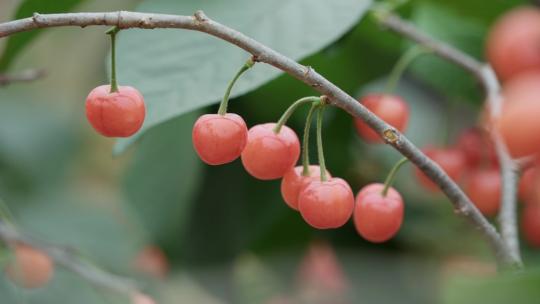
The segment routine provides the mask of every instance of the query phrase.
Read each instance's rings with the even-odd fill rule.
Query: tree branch
[[[0,220],[0,238],[7,244],[19,242],[41,250],[47,254],[55,263],[75,273],[95,286],[115,291],[130,296],[134,294],[139,293],[136,285],[132,280],[109,273],[91,264],[85,262],[79,258],[75,251],[69,248],[52,245],[30,237],[15,229],[12,225]]]
[[[412,24],[403,20],[397,16],[383,12],[375,15],[382,25],[399,34],[431,50],[440,57],[461,67],[473,75],[481,84],[484,90],[491,118],[496,119],[502,111],[503,98],[501,94],[500,84],[491,66],[477,60],[471,56],[447,44],[436,40],[420,31]],[[517,217],[516,213],[517,203],[517,163],[511,158],[501,137],[495,130],[489,130],[496,149],[496,153],[499,161],[501,174],[501,207],[499,215],[499,221],[502,237],[508,248],[509,252],[517,263],[517,265],[521,265],[521,261],[519,247],[519,240],[517,230]]]
[[[45,76],[45,72],[43,70],[31,69],[32,70],[27,70],[20,72],[16,74],[0,74],[0,87],[2,86],[6,86],[13,83],[22,82],[31,82],[41,78]]]
[[[117,26],[121,28],[180,28],[204,32],[233,44],[253,55],[256,60],[273,66],[287,73],[310,86],[322,94],[327,96],[332,104],[363,120],[387,142],[412,162],[438,185],[451,201],[457,213],[469,220],[482,234],[491,246],[495,254],[498,264],[503,267],[516,267],[520,264],[511,253],[509,248],[495,229],[478,210],[464,193],[437,164],[427,157],[403,135],[368,110],[352,97],[319,74],[311,67],[304,66],[245,35],[237,31],[208,18],[203,12],[199,11],[192,16],[185,16],[121,11],[104,13],[74,13],[41,15],[36,12],[32,17],[13,21],[0,24],[0,38],[16,33],[35,29],[62,26],[81,26],[100,25]],[[476,67],[474,62],[460,56],[471,68]],[[440,51],[448,52],[447,48]]]

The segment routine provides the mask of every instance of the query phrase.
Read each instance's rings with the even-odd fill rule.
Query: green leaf
[[[147,117],[143,130],[130,139],[120,139],[114,152],[120,153],[139,136],[151,127],[186,112],[217,102],[222,96],[228,82],[244,62],[249,58],[249,54],[230,44],[201,33],[169,29],[167,30],[133,30],[122,32],[119,37],[118,50],[118,78],[120,83],[137,87],[144,94],[147,105]],[[287,0],[262,2],[246,0],[235,0],[227,1],[213,0],[201,2],[196,1],[154,0],[143,2],[137,10],[181,14],[190,14],[199,9],[203,9],[209,17],[240,31],[282,53],[294,59],[301,59],[319,50],[335,41],[356,24],[370,4],[371,0],[347,0],[337,1],[315,0]],[[279,75],[281,71],[263,64],[258,64],[241,79],[233,91],[233,97],[251,91]],[[271,98],[259,102],[271,102]],[[234,111],[234,103],[230,109]]]
[[[53,1],[33,0],[26,0],[21,3],[16,12],[13,18],[16,19],[31,17],[34,12],[45,13],[60,13],[68,11],[85,0],[57,0]],[[6,46],[2,55],[0,58],[0,71],[4,71],[8,69],[11,64],[14,60],[28,44],[34,40],[43,30],[36,30],[28,32],[20,33],[9,37]]]
[[[177,242],[187,221],[188,213],[193,201],[193,195],[197,188],[203,163],[198,159],[191,145],[191,127],[200,112],[194,112],[176,119],[172,120],[153,129],[142,139],[132,164],[127,173],[125,183],[125,190],[129,201],[134,207],[136,213],[154,238],[160,241],[173,239]]]
[[[484,40],[487,29],[475,21],[463,17],[444,7],[431,4],[423,4],[418,6],[414,12],[413,17],[414,22],[424,31],[436,39],[449,44],[476,58],[482,59]],[[424,55],[416,60],[411,67],[412,72],[427,83],[437,89],[446,94],[451,98],[475,101],[480,101],[479,89],[475,80],[470,74],[458,66],[434,55]]]

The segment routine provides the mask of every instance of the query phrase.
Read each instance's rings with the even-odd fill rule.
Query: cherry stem
[[[404,72],[407,68],[418,56],[424,54],[432,52],[424,47],[416,46],[411,48],[400,57],[390,73],[384,89],[385,94],[391,94],[395,91],[396,87]]]
[[[320,102],[313,102],[311,107],[307,115],[305,125],[303,137],[302,157],[302,161],[303,167],[302,176],[309,176],[310,172],[309,167],[310,164],[309,159],[309,142],[310,128],[311,126],[313,113],[317,108],[320,104]]]
[[[116,37],[117,33],[121,30],[116,26],[106,31],[106,34],[110,35],[111,39],[111,74],[110,93],[116,92],[118,91],[118,87],[116,75]]]
[[[304,97],[294,102],[282,115],[276,124],[276,125],[273,130],[277,135],[280,131],[283,125],[287,122],[290,117],[296,110],[297,109],[304,104],[308,103],[321,102],[321,97],[311,96],[307,97]]]
[[[220,106],[218,110],[218,114],[221,115],[225,115],[227,112],[227,110],[230,94],[233,87],[236,82],[243,73],[251,68],[255,63],[254,59],[250,57],[244,64],[229,83],[223,98],[220,104]]]
[[[317,139],[318,157],[320,169],[320,179],[322,182],[327,181],[326,170],[325,160],[324,155],[322,139],[322,127],[324,108],[324,103],[322,103],[322,104],[318,106],[317,126],[316,125],[317,131]]]
[[[404,157],[395,164],[389,173],[384,183],[384,187],[381,193],[384,198],[387,194],[389,189],[392,185],[395,179],[396,175],[399,170],[408,160],[408,159]]]

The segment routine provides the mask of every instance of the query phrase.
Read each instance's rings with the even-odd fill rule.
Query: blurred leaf
[[[540,298],[540,273],[539,269],[532,269],[521,273],[507,274],[486,278],[456,277],[451,280],[444,286],[442,303],[449,304],[482,303],[499,304],[513,303],[520,304],[537,303]]]
[[[24,0],[19,6],[13,19],[19,19],[29,17],[31,17],[34,12],[45,13],[60,13],[69,11],[85,0],[56,0],[52,1],[34,0]],[[32,42],[39,34],[44,32],[44,30],[34,30],[29,32],[19,33],[9,37],[5,48],[0,59],[0,71],[4,71],[7,70],[13,61],[30,42]]]
[[[178,238],[183,232],[188,219],[190,208],[194,201],[193,195],[198,188],[200,174],[203,163],[198,158],[191,145],[191,128],[195,120],[201,113],[193,112],[156,127],[149,131],[141,141],[132,164],[126,173],[125,190],[129,203],[133,205],[136,213],[156,240],[172,240],[178,243]]]
[[[417,6],[413,14],[413,20],[421,29],[436,39],[449,44],[463,51],[476,58],[482,58],[484,41],[484,37],[486,33],[486,28],[473,20],[468,19],[442,6],[430,4],[423,4]],[[446,94],[453,99],[460,99],[477,103],[482,101],[480,97],[480,90],[475,79],[467,72],[456,65],[434,55],[424,55],[413,62],[411,69],[414,74],[430,85]]]
[[[143,130],[131,138],[119,140],[115,149],[115,153],[120,153],[150,127],[189,111],[218,101],[222,96],[227,83],[249,55],[236,47],[207,35],[187,31],[159,30],[149,31],[133,30],[120,34],[118,66],[120,82],[132,85],[140,89],[147,102],[148,113]],[[142,2],[138,10],[183,14],[189,14],[201,8],[212,18],[240,31],[253,38],[294,59],[300,59],[319,50],[339,38],[356,23],[369,6],[371,0],[344,0],[340,1],[308,0],[258,2],[247,0],[222,1],[216,0],[202,2],[192,1],[155,0]],[[232,94],[239,95],[255,89],[280,74],[279,70],[261,63],[241,79]]]
[[[235,303],[246,304],[261,304],[268,303],[268,300],[279,293],[284,286],[279,285],[281,281],[277,275],[278,274],[273,273],[272,269],[256,256],[248,253],[243,255],[238,258],[233,268],[233,275]]]

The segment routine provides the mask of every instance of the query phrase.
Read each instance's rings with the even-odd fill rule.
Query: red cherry
[[[530,96],[529,99],[512,100],[508,99],[504,106],[503,112],[499,118],[495,123],[497,129],[504,140],[510,154],[515,158],[523,157],[535,154],[540,152],[540,124],[538,119],[540,116],[540,96]]]
[[[134,260],[134,265],[135,269],[142,273],[152,277],[161,279],[165,278],[169,270],[169,266],[168,259],[160,248],[155,246],[151,246],[144,247]]]
[[[102,85],[92,90],[89,94],[86,100],[86,115],[89,122],[98,133],[108,137],[129,137],[138,131],[141,127],[144,121],[146,111],[143,96],[135,88],[128,86],[119,86],[117,92],[110,92],[110,85]]]
[[[407,103],[400,97],[396,95],[371,94],[362,98],[360,102],[368,109],[380,118],[401,132],[404,132],[408,122],[409,114],[409,109]],[[379,143],[383,142],[379,135],[374,131],[364,122],[361,119],[355,118],[355,124],[358,134],[367,141]]]
[[[435,162],[447,173],[449,177],[455,181],[458,181],[461,177],[464,171],[466,162],[464,154],[460,150],[453,148],[447,149],[431,147],[426,148],[422,149],[425,154]],[[438,191],[438,186],[432,181],[421,171],[417,168],[415,168],[415,173],[420,183],[426,188],[433,191]]]
[[[54,264],[48,255],[39,250],[24,244],[17,244],[14,248],[14,260],[9,263],[6,267],[6,273],[10,280],[22,287],[27,288],[38,288],[44,286],[52,278],[54,270]]]
[[[498,19],[492,28],[488,36],[486,47],[487,56],[489,61],[501,79],[505,81],[525,71],[536,70],[540,70],[540,10],[531,6],[521,6],[508,12]]]
[[[491,165],[496,166],[498,163],[497,156],[493,145],[485,133],[479,128],[474,127],[464,130],[457,139],[456,147],[463,152],[468,168],[475,168],[481,165],[484,161]]]
[[[503,84],[502,92],[504,97],[505,97],[505,101],[510,101],[529,100],[537,103],[540,98],[540,70],[538,71],[526,72],[515,76],[510,79]]]
[[[525,202],[529,202],[529,200],[533,199],[535,187],[535,183],[539,180],[539,175],[537,167],[530,167],[524,171],[521,177],[519,184],[519,189],[518,193],[521,200]]]
[[[524,237],[528,244],[533,247],[540,248],[540,204],[526,204],[523,210],[522,220],[522,224],[521,226]]]
[[[309,176],[302,176],[303,166],[299,166],[292,168],[286,172],[282,179],[281,186],[281,192],[284,200],[288,206],[295,210],[298,210],[298,197],[301,190],[311,182],[320,179],[320,167],[317,165],[309,165]],[[331,177],[327,170],[327,177],[331,179]]]
[[[377,243],[386,241],[393,237],[398,231],[402,224],[404,213],[403,200],[400,194],[393,188],[389,188],[386,196],[381,195],[385,184],[377,183],[373,183],[362,188],[357,195],[353,218],[357,232],[364,238],[369,241]]]
[[[339,178],[331,178],[326,181],[313,181],[300,192],[298,199],[298,207],[301,214],[305,221],[310,225],[319,229],[327,229],[340,227],[348,221],[352,214],[354,206],[354,196],[350,187],[347,182]]]
[[[254,177],[263,180],[270,180],[280,178],[295,165],[298,160],[300,152],[300,145],[299,140],[295,132],[287,126],[283,126],[278,134],[274,133],[275,123],[267,123],[254,126],[248,132],[247,144],[241,155],[242,162],[246,170]]]
[[[336,293],[341,294],[349,289],[349,283],[334,249],[328,242],[317,241],[310,244],[307,252],[303,257],[297,273],[297,280],[301,289],[310,289],[325,293]]]
[[[501,178],[499,170],[495,169],[480,170],[480,169],[470,172],[465,181],[464,187],[465,191],[471,200],[482,213],[487,216],[492,216],[496,215],[500,207],[501,191]]]
[[[228,113],[223,115],[215,114],[207,114],[203,115],[195,122],[192,133],[192,139],[195,150],[201,159],[206,163],[210,165],[219,165],[231,162],[238,158],[246,145],[248,131],[245,122],[238,114]]]

